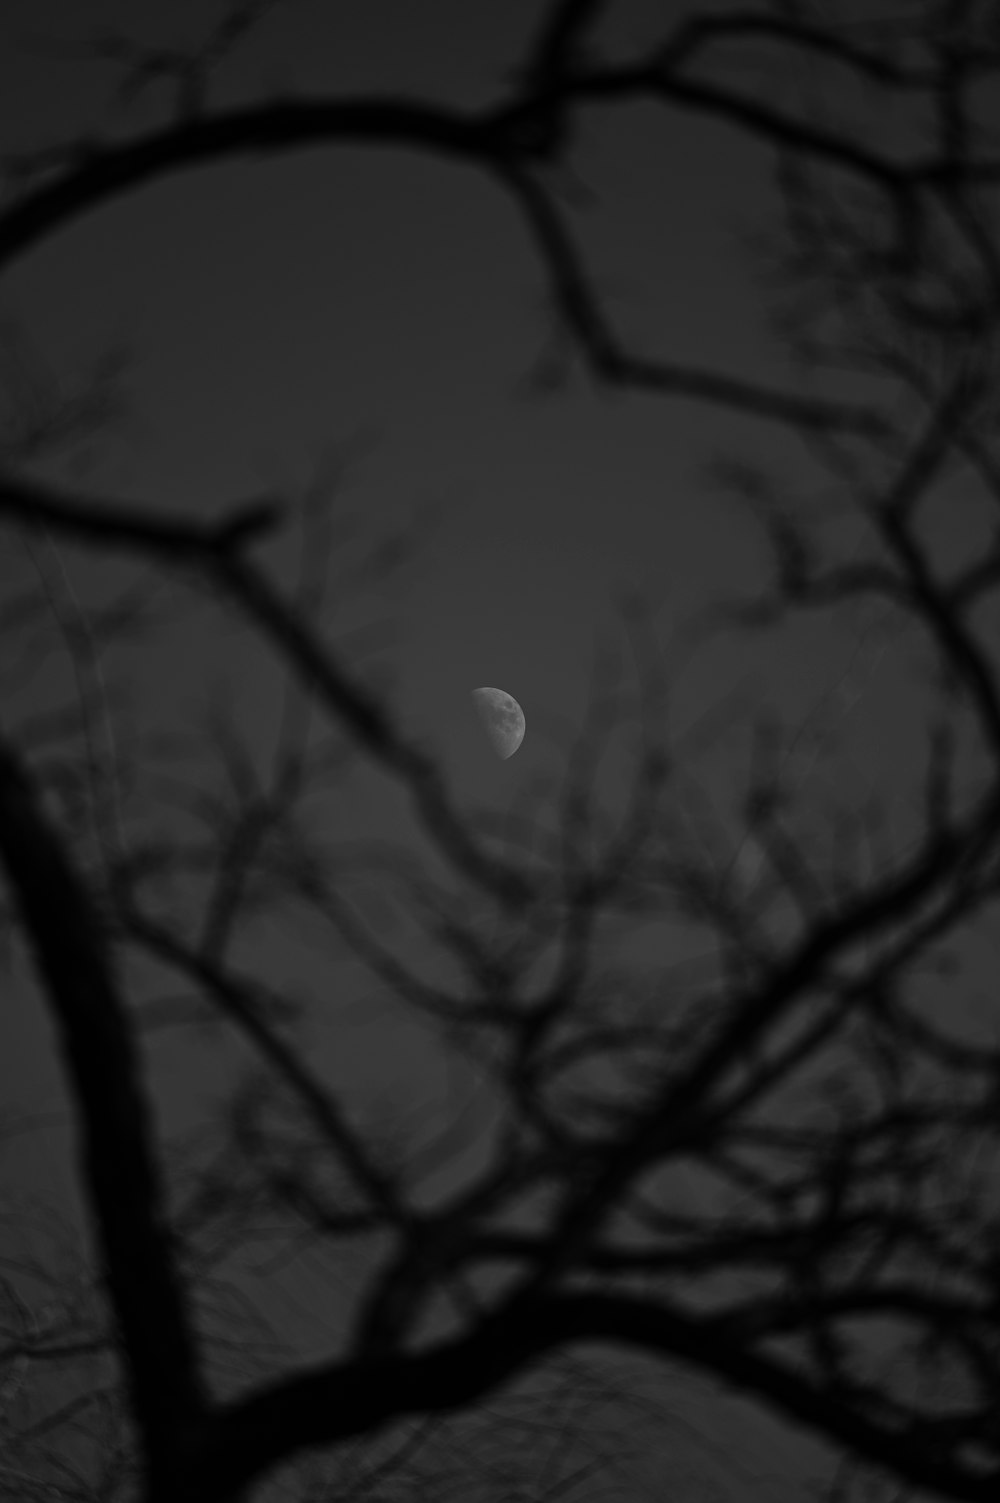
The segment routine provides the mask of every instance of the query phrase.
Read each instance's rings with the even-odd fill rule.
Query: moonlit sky
[[[862,782],[890,768],[904,730],[888,655],[813,623],[758,655],[742,644],[721,644],[692,659],[668,649],[691,613],[722,594],[759,585],[764,551],[746,519],[705,477],[706,462],[744,444],[795,472],[804,459],[792,438],[697,404],[598,391],[577,371],[563,388],[542,394],[528,380],[545,346],[545,286],[533,250],[511,206],[492,183],[467,168],[395,150],[331,148],[179,174],[90,214],[18,262],[0,289],[0,314],[17,317],[54,369],[76,369],[112,343],[131,351],[127,419],[68,469],[87,489],[198,516],[262,492],[295,493],[342,465],[338,507],[387,529],[424,510],[419,545],[393,590],[357,618],[380,626],[364,643],[364,660],[410,734],[438,756],[459,801],[504,805],[557,760],[585,713],[597,646],[609,639],[617,593],[636,588],[653,600],[675,678],[673,725],[694,731],[726,693],[777,697],[794,717],[839,683],[846,717],[855,715]],[[728,130],[695,117],[629,109],[591,118],[576,156],[594,204],[580,213],[583,240],[616,319],[642,348],[695,364],[778,381],[784,368],[769,335],[741,235],[763,221],[770,203],[765,155]],[[500,91],[539,12],[538,0],[471,5],[468,0],[368,0],[357,6],[287,0],[238,54],[217,97],[229,101],[288,90],[402,92],[473,105]],[[0,29],[0,144],[37,146],[93,119],[112,76],[101,64],[44,55],[41,37],[79,38],[89,21],[168,41],[197,36],[205,4],[7,0]],[[734,1497],[795,1498],[818,1453],[799,1436],[777,1435],[742,1409],[662,1377],[659,1392],[715,1453],[738,1450],[751,1474],[736,1480],[689,1435],[686,1462]],[[235,662],[234,696],[250,735],[272,739],[277,694],[271,670],[202,617],[155,658],[156,703],[175,726]],[[24,997],[0,1022],[0,1091],[13,1112],[60,1111],[63,1090],[44,1015]],[[215,1065],[216,1042],[162,1041],[154,1047],[165,1120],[179,1119]],[[493,757],[469,708],[471,688],[499,685],[522,704],[528,733],[509,763]],[[65,1194],[67,1135],[59,1125],[8,1147],[4,1163],[39,1189]],[[394,794],[376,779],[358,807],[359,828],[391,833],[402,816]],[[665,11],[662,0],[622,5],[612,41],[624,48],[642,41]],[[353,1031],[356,1078],[374,1077],[385,1064],[387,1024]],[[396,1075],[412,1072],[417,1055],[404,1028]],[[440,1068],[414,1096],[439,1106]],[[129,118],[153,124],[162,99]]]

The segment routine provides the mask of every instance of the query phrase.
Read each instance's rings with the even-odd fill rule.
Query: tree
[[[991,930],[1000,880],[1000,702],[994,632],[1000,557],[994,363],[1000,286],[989,84],[1000,69],[1000,35],[991,6],[916,0],[891,19],[846,2],[689,8],[622,56],[604,36],[615,7],[563,0],[541,9],[513,83],[499,100],[467,108],[380,94],[216,104],[218,71],[268,6],[236,5],[200,50],[176,54],[102,36],[92,46],[120,68],[121,100],[165,81],[175,93],[167,118],[13,160],[14,188],[0,219],[0,263],[8,269],[75,219],[171,172],[313,145],[399,145],[478,170],[527,230],[551,297],[555,364],[576,361],[596,383],[735,410],[799,444],[785,470],[746,452],[715,463],[712,475],[759,519],[774,565],[773,586],[705,614],[696,641],[732,630],[770,634],[815,613],[893,641],[913,719],[912,760],[873,793],[853,783],[835,697],[816,738],[829,772],[795,766],[799,743],[774,712],[731,717],[695,769],[685,768],[667,732],[668,687],[650,602],[622,602],[632,677],[598,672],[593,709],[559,780],[505,819],[467,814],[330,617],[330,577],[365,587],[408,541],[353,555],[321,486],[300,502],[250,498],[208,520],[98,494],[45,468],[52,443],[104,413],[110,377],[34,399],[19,362],[0,487],[0,517],[49,559],[34,585],[11,566],[5,621],[22,646],[9,671],[0,760],[0,845],[12,914],[65,1061],[104,1299],[103,1341],[120,1360],[144,1499],[233,1499],[301,1453],[476,1409],[579,1347],[609,1349],[708,1376],[819,1436],[863,1475],[956,1499],[992,1499],[1000,1476],[1000,1229],[995,1192],[1000,1075],[995,1002],[972,1008],[968,944]],[[793,373],[775,385],[645,355],[618,332],[564,190],[583,114],[640,104],[715,116],[773,155],[779,210],[756,261]],[[307,1038],[317,987],[296,978],[301,937],[326,944],[330,977],[351,957],[482,1080],[476,1171],[432,1201],[420,1190],[466,1129],[418,1149],[405,1112],[358,1115],[315,1062]],[[183,746],[132,734],[106,664],[110,650],[205,600],[271,652],[289,679],[279,750],[265,773],[223,706],[206,715],[194,773],[176,772]],[[320,1355],[211,1375],[205,1297],[220,1261],[264,1237],[321,1248],[349,1285],[345,1319]],[[251,1061],[214,1135],[161,1144],[140,1048],[143,1017],[232,1027]],[[373,767],[406,797],[413,840],[327,841],[358,767]],[[19,675],[38,666],[52,606],[80,678],[73,714],[18,714]],[[57,571],[69,545],[177,581],[161,606],[143,577],[87,608]],[[636,935],[652,921],[711,943],[711,959],[693,983],[641,955]],[[632,758],[623,798],[609,806],[599,761],[618,728]],[[299,586],[283,588],[272,552],[296,522],[305,540]],[[282,949],[260,950],[263,919],[281,924]]]

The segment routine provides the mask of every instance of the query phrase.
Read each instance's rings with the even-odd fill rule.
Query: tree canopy
[[[0,217],[0,271],[10,277],[85,217],[200,170],[325,150],[403,150],[481,177],[519,227],[546,293],[537,376],[559,393],[569,383],[742,418],[704,479],[759,530],[771,571],[687,622],[692,654],[735,639],[808,653],[811,623],[893,644],[910,752],[881,777],[856,777],[842,684],[822,698],[804,772],[802,732],[767,701],[725,706],[686,753],[670,722],[672,687],[653,600],[623,597],[619,656],[599,660],[590,710],[552,778],[500,809],[471,809],[367,660],[354,608],[411,559],[423,522],[398,532],[370,510],[340,526],[339,479],[219,500],[203,514],[90,478],[63,458],[114,421],[129,376],[112,353],[74,382],[37,363],[28,330],[7,330],[0,464],[4,633],[0,709],[0,836],[9,965],[48,1019],[73,1111],[76,1171],[91,1250],[70,1278],[11,1256],[2,1272],[0,1475],[26,1497],[237,1500],[284,1468],[297,1497],[418,1495],[406,1458],[366,1463],[378,1438],[482,1413],[519,1383],[560,1375],[552,1453],[531,1450],[536,1496],[596,1497],[606,1455],[555,1463],[564,1435],[584,1436],[602,1351],[697,1375],[820,1439],[833,1458],[828,1497],[866,1485],[986,1502],[1000,1483],[1000,1064],[995,987],[981,976],[1000,893],[1000,461],[995,354],[1000,315],[999,149],[994,118],[1000,30],[993,5],[915,0],[883,15],[848,0],[683,5],[627,25],[611,0],[534,5],[515,69],[474,103],[380,89],[232,93],[227,69],[284,7],[243,0],[185,47],[99,30],[72,44],[111,81],[107,112],[62,140],[9,151]],[[608,291],[585,204],[588,143],[629,111],[656,152],[658,119],[711,119],[759,152],[772,184],[747,250],[785,365],[775,380],[673,359],[627,330]],[[338,999],[385,998],[478,1087],[433,1140],[383,1084],[381,1100],[360,1112],[338,1078]],[[271,754],[250,743],[221,699],[164,732],[142,722],[143,694],[157,690],[156,642],[202,612],[202,631],[239,636],[244,673],[277,664],[284,692]],[[320,1341],[258,1322],[235,1263],[267,1246],[273,1271],[308,1252],[343,1303],[340,1324]],[[208,1128],[172,1132],[148,1060],[162,1029],[236,1040]],[[383,778],[385,824],[358,831],[358,775]],[[427,1186],[473,1144],[477,1162],[433,1193]],[[677,953],[650,960],[641,937],[652,925]],[[47,664],[58,651],[70,677],[51,687]],[[612,747],[625,772],[601,780]]]

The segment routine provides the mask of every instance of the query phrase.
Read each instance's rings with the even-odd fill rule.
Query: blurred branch
[[[881,1424],[808,1381],[798,1368],[775,1357],[757,1356],[740,1338],[738,1326],[727,1318],[689,1315],[668,1301],[582,1293],[553,1294],[513,1308],[508,1302],[473,1333],[418,1354],[354,1365],[324,1367],[230,1406],[220,1415],[214,1451],[206,1460],[205,1482],[216,1487],[239,1485],[273,1459],[276,1438],[283,1434],[299,1447],[380,1428],[391,1415],[435,1411],[471,1403],[556,1347],[604,1339],[658,1356],[679,1357],[739,1390],[760,1394],[807,1425],[818,1425],[863,1457],[890,1467],[900,1478],[973,1503],[989,1503],[997,1479],[963,1463],[922,1415]],[[976,1421],[987,1440],[993,1416],[984,1412]]]
[[[0,746],[0,849],[53,1011],[80,1113],[87,1179],[95,1210],[99,1241],[115,1308],[122,1328],[139,1422],[145,1430],[150,1452],[168,1478],[173,1471],[178,1440],[193,1424],[203,1402],[191,1336],[167,1236],[150,1125],[140,1083],[140,1068],[114,977],[103,921],[38,805],[32,785],[9,745]]]
[[[741,7],[679,19],[631,61],[606,61],[598,37],[609,3],[557,0],[535,26],[510,90],[490,106],[463,111],[396,97],[294,99],[214,112],[206,95],[213,71],[267,7],[236,3],[194,52],[97,39],[96,53],[122,67],[121,103],[165,80],[177,97],[170,124],[127,139],[83,140],[13,165],[18,196],[0,215],[0,265],[9,266],[85,213],[178,170],[320,144],[412,150],[478,169],[510,199],[537,253],[563,335],[601,383],[701,401],[789,428],[836,489],[838,506],[819,516],[799,483],[780,492],[746,464],[727,473],[758,513],[774,568],[773,588],[728,615],[740,627],[782,624],[795,612],[875,604],[933,645],[938,678],[916,774],[902,854],[882,844],[870,801],[812,826],[803,816],[779,723],[752,715],[747,787],[717,809],[701,767],[685,778],[668,744],[658,657],[632,614],[639,734],[614,817],[600,803],[599,772],[623,707],[607,674],[561,785],[546,785],[537,819],[478,825],[457,807],[438,769],[324,633],[326,528],[287,598],[248,551],[273,537],[287,512],[271,499],[250,499],[210,524],[0,474],[0,519],[193,574],[271,646],[305,707],[297,719],[289,702],[269,784],[232,735],[218,735],[230,789],[184,791],[209,837],[193,848],[172,831],[123,844],[114,864],[117,934],[40,804],[45,780],[12,745],[0,747],[0,851],[62,1040],[82,1125],[86,1177],[156,1499],[227,1500],[298,1449],[375,1434],[404,1415],[458,1413],[581,1341],[679,1361],[764,1403],[904,1482],[958,1499],[994,1499],[999,1478],[998,1218],[992,1193],[1000,1071],[997,1041],[949,1027],[960,1005],[925,1006],[923,974],[975,919],[985,934],[1000,896],[1000,689],[990,628],[1000,577],[995,402],[1000,269],[988,192],[1000,179],[1000,159],[972,96],[1000,71],[1000,35],[970,6],[917,5],[906,26],[800,5]],[[575,225],[552,185],[585,118],[638,103],[703,115],[774,151],[785,219],[777,268],[788,296],[781,327],[802,379],[788,389],[645,356],[614,328]],[[231,951],[257,911],[286,902],[322,922],[382,986],[476,1064],[495,1096],[497,1131],[475,1175],[429,1208],[405,1195],[459,1135],[452,1121],[430,1149],[356,1126],[283,1027],[293,989],[237,968]],[[240,1237],[276,1235],[284,1251],[300,1228],[326,1248],[384,1232],[349,1318],[347,1355],[208,1407],[185,1282],[205,1293]],[[140,1073],[113,959],[113,937],[177,973],[251,1042],[267,1071],[235,1100],[224,1150],[197,1172],[172,1230],[166,1220]],[[313,708],[405,790],[450,884],[381,846],[322,848],[295,820],[310,787],[309,721]],[[598,946],[610,920],[661,925],[683,922],[709,943],[712,977],[684,986],[668,966],[600,966]],[[984,542],[946,571],[935,542],[957,478],[991,508]],[[140,882],[173,876],[208,894],[193,932],[138,903]],[[818,79],[872,90],[882,109],[916,107],[908,134],[830,109]],[[383,917],[400,893],[412,936],[460,979],[434,986]],[[88,1337],[8,1338],[0,1358],[87,1354]],[[865,399],[810,395],[830,368],[866,377]],[[886,1319],[906,1328],[894,1349],[907,1377],[873,1365]],[[865,530],[858,552],[844,556],[822,526],[848,515]],[[906,1382],[927,1366],[962,1389],[958,1404]],[[35,602],[15,593],[3,619],[9,630],[35,630]],[[383,906],[372,921],[344,878],[365,873]],[[460,1329],[446,1340],[426,1333],[436,1300]],[[760,58],[784,66],[781,89],[745,67]],[[388,555],[375,549],[354,579],[367,588]],[[693,1162],[702,1195],[683,1190]],[[503,1285],[478,1277],[506,1264]]]

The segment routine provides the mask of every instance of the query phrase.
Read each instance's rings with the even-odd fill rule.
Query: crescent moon
[[[472,691],[471,697],[492,745],[498,756],[505,760],[514,754],[522,742],[525,732],[525,719],[519,703],[509,694],[497,688],[481,687]]]

